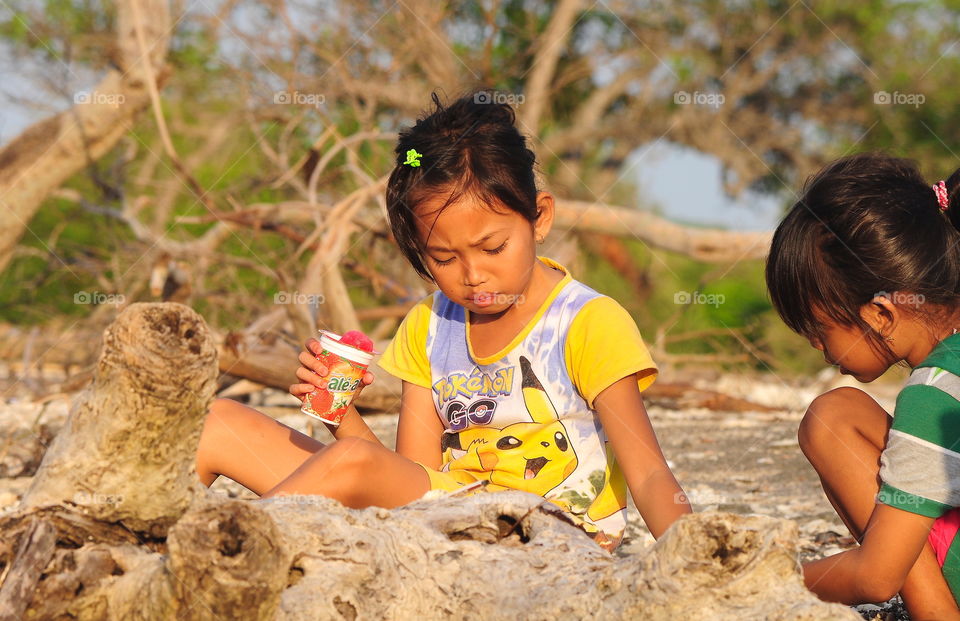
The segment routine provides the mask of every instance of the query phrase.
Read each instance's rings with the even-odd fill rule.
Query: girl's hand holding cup
[[[290,385],[289,393],[303,401],[301,411],[332,425],[338,425],[350,404],[364,387],[374,381],[374,375],[366,370],[374,355],[372,340],[357,331],[350,331],[341,336],[322,330],[320,340],[310,338],[305,344],[306,351],[301,352],[298,358],[301,364],[295,375],[304,383]]]

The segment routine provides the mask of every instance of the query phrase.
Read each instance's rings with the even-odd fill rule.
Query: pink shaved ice
[[[367,352],[373,352],[374,345],[372,340],[361,331],[351,330],[342,335],[340,338],[340,343],[352,346]]]

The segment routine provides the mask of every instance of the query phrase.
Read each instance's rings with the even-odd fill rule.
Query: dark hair
[[[492,91],[477,91],[458,99],[445,107],[435,92],[431,96],[434,106],[433,111],[418,120],[414,126],[401,131],[395,151],[397,160],[386,189],[386,204],[392,232],[404,256],[421,276],[433,280],[424,262],[423,250],[417,236],[415,209],[418,203],[431,194],[442,192],[450,193],[441,210],[465,195],[473,195],[492,209],[506,208],[518,213],[532,223],[539,216],[536,204],[537,191],[534,174],[535,156],[514,124],[514,110]],[[420,167],[403,164],[412,148],[420,154]]]
[[[822,336],[822,327],[815,312],[841,325],[861,327],[870,337],[870,343],[879,351],[890,352],[880,337],[860,318],[859,309],[879,294],[906,291],[916,295],[908,309],[919,311],[920,303],[950,308],[960,299],[960,207],[960,170],[947,180],[949,207],[946,216],[941,212],[936,193],[923,178],[914,162],[881,154],[869,153],[846,157],[830,163],[805,183],[801,196],[775,231],[766,267],[766,281],[774,307],[787,325],[794,331],[809,338]]]

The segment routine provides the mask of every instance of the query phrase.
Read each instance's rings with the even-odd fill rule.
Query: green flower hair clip
[[[410,149],[406,151],[406,159],[403,163],[404,165],[408,165],[412,167],[420,167],[421,164],[420,159],[423,155],[414,149]]]

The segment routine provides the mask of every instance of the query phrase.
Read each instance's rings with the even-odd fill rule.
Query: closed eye
[[[488,250],[483,250],[488,254],[495,255],[501,253],[505,248],[508,242],[504,241],[501,245],[494,249]]]
[[[442,260],[432,257],[430,257],[432,261],[438,265],[442,265],[441,266],[450,264],[454,259],[454,257],[450,257],[449,259]]]

